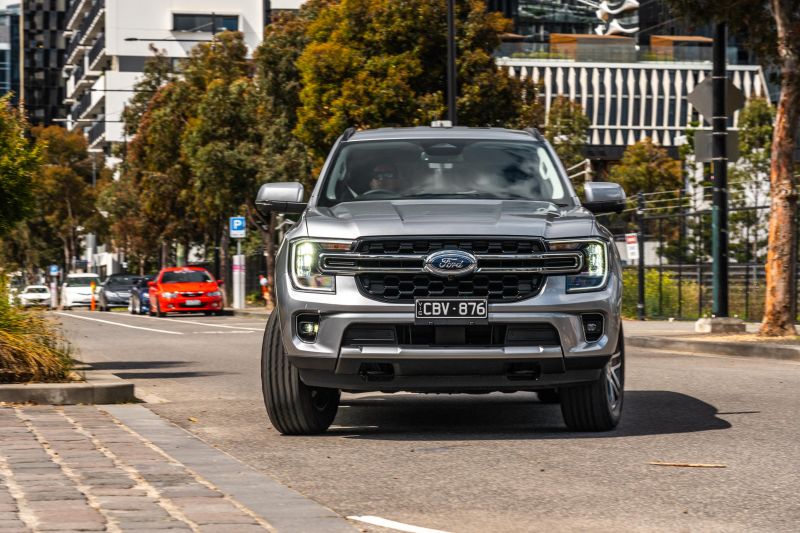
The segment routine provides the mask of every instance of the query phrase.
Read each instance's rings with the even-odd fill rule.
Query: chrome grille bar
[[[583,268],[584,262],[583,254],[579,252],[546,252],[529,254],[475,254],[478,263],[475,273],[500,273],[504,272],[515,273],[571,274],[580,272]],[[424,260],[428,254],[368,254],[346,253],[321,253],[320,258],[320,270],[323,275],[350,275],[367,272],[372,273],[424,273]],[[533,262],[542,264],[524,264]]]

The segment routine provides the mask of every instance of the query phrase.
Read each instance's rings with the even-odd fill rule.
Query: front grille
[[[202,296],[204,292],[200,291],[202,292],[178,292],[178,294],[184,297],[195,297]]]
[[[355,252],[365,254],[428,254],[445,249],[460,250],[476,254],[526,254],[546,251],[541,239],[494,238],[489,240],[485,239],[458,238],[416,239],[412,238],[400,239],[393,239],[381,238],[379,239],[365,239],[358,243]]]
[[[552,325],[544,323],[533,323],[531,324],[496,324],[461,326],[404,324],[398,325],[374,324],[353,324],[345,330],[342,345],[347,346],[447,346],[560,346],[558,333]]]
[[[457,278],[444,278],[430,274],[399,273],[395,274],[365,273],[356,275],[357,286],[366,296],[390,302],[408,303],[419,297],[472,297],[485,298],[491,302],[511,302],[535,296],[544,284],[542,274],[518,273],[479,273]]]

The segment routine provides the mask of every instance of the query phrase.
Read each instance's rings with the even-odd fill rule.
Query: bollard
[[[95,290],[96,284],[93,280],[90,283],[91,292],[90,311],[95,311],[96,309]]]

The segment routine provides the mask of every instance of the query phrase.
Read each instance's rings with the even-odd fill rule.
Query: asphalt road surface
[[[695,356],[628,349],[626,392],[623,420],[616,431],[599,434],[571,434],[564,427],[558,406],[541,404],[532,393],[482,395],[347,395],[329,433],[313,437],[281,437],[269,424],[261,399],[259,362],[263,320],[232,317],[173,316],[161,319],[116,313],[76,312],[57,314],[79,350],[79,358],[134,382],[151,409],[290,487],[346,516],[372,515],[412,525],[454,532],[521,531],[797,531],[800,526],[800,363],[767,360]],[[717,464],[725,468],[661,467],[651,462]]]

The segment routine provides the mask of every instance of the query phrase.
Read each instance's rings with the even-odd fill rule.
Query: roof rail
[[[530,135],[535,139],[541,141],[545,140],[544,139],[541,133],[535,128],[526,128],[522,131],[524,131]]]
[[[356,128],[354,127],[349,127],[343,132],[342,137],[342,142],[349,140],[356,132]]]

